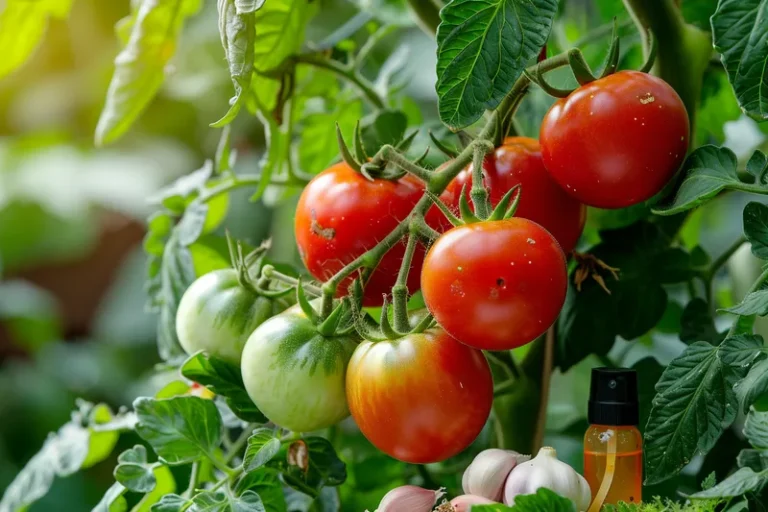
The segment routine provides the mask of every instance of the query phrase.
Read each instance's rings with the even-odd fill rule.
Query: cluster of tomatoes
[[[604,208],[625,207],[652,198],[669,182],[685,156],[689,133],[688,116],[678,95],[662,80],[640,72],[622,71],[587,84],[554,104],[543,121],[539,140],[511,137],[485,159],[483,177],[493,205],[518,184],[521,194],[516,216],[509,219],[477,222],[453,227],[435,206],[425,216],[426,223],[442,234],[427,248],[417,247],[406,282],[411,293],[421,289],[426,306],[437,322],[437,327],[385,341],[362,341],[353,330],[324,335],[306,313],[296,306],[261,323],[245,344],[241,364],[245,387],[260,410],[276,424],[297,431],[315,430],[336,423],[350,412],[362,432],[375,446],[393,457],[416,464],[443,460],[460,452],[475,439],[488,418],[493,398],[493,377],[482,350],[510,350],[535,340],[554,323],[564,303],[567,286],[567,254],[573,250],[585,225],[586,205]],[[314,277],[323,282],[373,247],[409,217],[426,186],[410,174],[398,179],[369,179],[342,162],[317,175],[303,191],[296,212],[295,235],[303,262]],[[403,241],[393,246],[366,279],[363,305],[378,307],[395,282],[407,247]],[[461,193],[471,185],[472,171],[468,167],[453,180],[439,198],[450,208],[458,209]],[[354,273],[338,286],[342,294],[360,273]]]

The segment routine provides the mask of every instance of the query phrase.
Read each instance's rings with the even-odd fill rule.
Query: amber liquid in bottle
[[[591,488],[593,499],[597,497],[606,474],[606,469],[610,456],[611,446],[615,452],[615,465],[613,473],[613,477],[604,500],[603,504],[616,504],[622,501],[628,503],[640,503],[642,496],[642,477],[643,463],[642,436],[639,430],[633,426],[615,426],[591,425],[585,434],[584,445],[584,475]]]

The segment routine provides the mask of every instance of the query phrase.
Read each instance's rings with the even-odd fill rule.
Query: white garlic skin
[[[498,503],[481,496],[470,495],[466,495],[458,496],[450,501],[451,506],[452,505],[455,512],[469,512],[471,505],[480,505]]]
[[[376,512],[401,512],[405,511],[414,512],[431,512],[434,505],[437,500],[445,494],[441,490],[435,491],[424,489],[417,486],[408,485],[391,489],[382,499]]]
[[[511,450],[493,449],[487,449],[478,454],[464,472],[462,480],[462,487],[465,494],[480,496],[496,502],[501,500],[504,489],[504,484],[509,474],[519,463],[530,460],[530,456],[525,456]]]
[[[533,494],[540,488],[547,488],[564,497],[571,499],[579,511],[586,511],[591,503],[591,490],[586,480],[567,464],[557,459],[555,450],[550,447],[542,447],[536,457],[528,462],[518,465],[509,475],[505,484],[504,495],[504,503],[508,505],[514,505],[515,497],[519,495]]]

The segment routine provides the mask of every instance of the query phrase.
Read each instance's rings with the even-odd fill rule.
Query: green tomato
[[[264,415],[277,425],[298,432],[308,432],[328,427],[340,421],[349,415],[345,387],[345,380],[347,365],[359,339],[354,335],[326,337],[321,335],[309,319],[297,308],[290,309],[266,321],[253,332],[244,349],[241,363],[242,377],[248,394]]]
[[[255,329],[275,313],[283,309],[271,299],[263,297],[241,285],[238,279],[238,273],[233,269],[221,269],[207,273],[191,284],[182,297],[176,314],[176,326],[178,337],[183,349],[190,355],[201,350],[211,355],[239,365],[243,348],[248,338]]]

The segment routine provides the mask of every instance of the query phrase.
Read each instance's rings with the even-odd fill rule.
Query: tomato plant
[[[0,342],[0,381],[16,391],[0,407],[0,485],[5,485],[0,511],[75,510],[298,512],[380,510],[443,511],[500,496],[508,475],[468,475],[466,481],[490,496],[466,497],[461,475],[479,452],[509,469],[509,451],[537,453],[544,443],[556,445],[564,464],[581,468],[590,372],[595,366],[632,367],[639,376],[639,412],[644,448],[644,500],[616,510],[748,510],[767,500],[768,363],[763,335],[768,314],[768,206],[748,197],[768,195],[766,48],[766,0],[650,1],[464,0],[186,0],[94,2],[8,0],[0,10],[0,78],[15,70],[42,45],[37,63],[0,87],[2,178],[0,254],[8,278],[0,284]],[[69,274],[70,259],[91,249],[121,262],[130,243],[116,243],[116,232],[141,230],[128,216],[145,211],[144,194],[153,207],[144,238],[149,316],[109,295],[80,304],[87,291],[138,284],[88,260],[78,268],[99,285]],[[540,488],[534,494],[516,495],[514,507],[486,503],[480,510],[573,512],[571,498]],[[111,43],[121,44],[105,99],[88,97]],[[78,402],[69,422],[45,438],[66,405],[82,392],[109,403]],[[52,274],[74,284],[48,283],[61,297],[56,308],[22,278],[42,283]],[[60,489],[88,482],[97,488],[47,494],[56,479],[93,467],[80,478],[63,480]],[[156,322],[157,359],[139,345]],[[41,270],[23,268],[54,256],[65,265]],[[113,31],[98,24],[116,18],[121,7],[131,13]],[[99,338],[71,345],[57,341],[80,334]],[[69,12],[89,21],[61,30]],[[190,158],[207,158],[198,169],[181,176]],[[96,118],[94,149],[81,141]],[[436,54],[435,77],[426,72],[426,55]],[[59,92],[78,83],[77,102]],[[79,321],[55,322],[59,308]],[[30,317],[30,304],[45,310],[45,319]],[[31,109],[43,90],[46,108]],[[29,459],[32,441],[43,448]]]
[[[364,342],[356,349],[349,364],[347,380],[347,392],[351,413],[360,429],[375,446],[389,455],[403,461],[422,464],[441,461],[462,451],[477,437],[486,422],[492,402],[493,384],[489,367],[482,353],[459,343],[441,329],[433,329],[420,333],[415,333],[393,341]]]
[[[672,87],[659,78],[637,71],[620,71],[581,86],[566,98],[558,100],[545,116],[541,127],[540,138],[544,164],[554,178],[569,194],[586,204],[602,208],[624,208],[649,199],[661,191],[680,167],[685,157],[690,140],[688,114],[682,100]]]
[[[489,191],[491,203],[496,206],[504,194],[518,184],[521,188],[521,197],[516,215],[534,221],[549,231],[559,243],[566,255],[574,248],[581,235],[586,219],[586,207],[562,189],[549,175],[542,162],[541,149],[537,140],[525,137],[507,137],[503,144],[483,161],[483,182]],[[467,195],[472,182],[472,171],[471,167],[459,174],[449,185],[441,197],[449,206],[458,211],[460,194],[463,187],[467,186]]]
[[[557,241],[541,226],[527,219],[514,218],[506,220],[471,224],[454,228],[438,238],[426,256],[422,277],[422,287],[425,303],[438,322],[449,333],[460,341],[472,347],[491,350],[513,349],[533,341],[552,325],[564,303],[567,286],[566,259]]]

